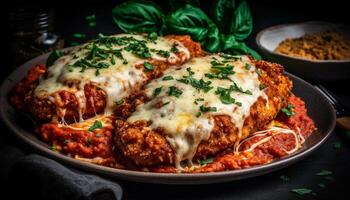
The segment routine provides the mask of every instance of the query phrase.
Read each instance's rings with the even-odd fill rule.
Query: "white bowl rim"
[[[344,24],[336,23],[321,21],[305,21],[307,22],[290,23],[274,25],[266,28],[258,32],[257,36],[256,37],[256,43],[258,46],[260,48],[274,55],[295,60],[298,60],[313,63],[349,63],[350,61],[350,59],[338,60],[312,60],[300,57],[296,57],[272,51],[263,46],[260,41],[263,34],[272,29],[283,28],[283,27],[299,25],[306,24],[320,24],[340,26],[347,27],[350,29],[350,27]]]

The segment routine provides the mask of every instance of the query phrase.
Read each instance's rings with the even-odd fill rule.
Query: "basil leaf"
[[[189,4],[195,7],[200,7],[200,4],[199,0],[171,0],[169,1],[170,5],[172,11],[175,11],[187,4]]]
[[[47,59],[46,64],[47,67],[52,66],[56,60],[65,55],[64,54],[62,51],[54,50],[55,51],[51,52]]]
[[[261,59],[261,56],[255,51],[249,48],[245,43],[241,41],[237,41],[235,38],[235,36],[230,34],[231,35],[221,35],[221,51],[234,55],[250,55],[256,59],[259,60]]]
[[[250,34],[252,32],[253,26],[253,22],[251,12],[248,5],[246,1],[244,0],[238,6],[233,15],[234,16],[230,29],[230,33],[234,35],[237,40],[243,40],[247,38]]]
[[[154,32],[158,32],[162,29],[164,15],[163,11],[155,4],[153,2],[138,0],[134,1],[130,1],[120,4],[113,8],[112,13],[113,20],[117,24],[119,28],[126,32],[144,32],[149,33]]]
[[[188,4],[185,7],[181,8],[176,11],[169,14],[166,18],[166,25],[168,33],[177,34],[190,35],[194,40],[199,41],[204,49],[210,52],[214,52],[219,50],[220,40],[219,32],[217,26],[208,17],[202,10]]]
[[[214,4],[213,15],[214,18],[213,18],[219,28],[221,32],[225,32],[225,30],[227,30],[228,25],[226,24],[230,22],[233,16],[235,5],[235,1],[233,0],[215,0]]]

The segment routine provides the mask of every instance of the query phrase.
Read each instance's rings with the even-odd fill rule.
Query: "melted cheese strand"
[[[242,144],[256,137],[259,137],[268,135],[270,135],[258,141],[253,144],[247,149],[243,151],[244,152],[250,152],[260,145],[269,141],[273,136],[281,134],[291,134],[294,136],[295,142],[295,147],[289,151],[285,150],[284,150],[287,154],[291,154],[298,150],[304,142],[305,140],[303,136],[299,133],[297,133],[291,129],[287,129],[278,127],[271,127],[271,128],[264,130],[256,132],[249,137],[241,141],[238,145],[234,147],[234,152],[237,153],[242,152],[242,151],[239,150]]]

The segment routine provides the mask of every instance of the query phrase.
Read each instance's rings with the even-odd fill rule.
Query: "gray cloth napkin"
[[[14,147],[8,146],[0,149],[0,174],[1,184],[3,184],[6,191],[11,197],[11,199],[17,199],[21,198],[41,200],[39,199],[62,200],[120,200],[122,197],[122,187],[117,183],[109,181],[94,175],[88,174],[72,169],[66,167],[53,160],[46,158],[42,156],[33,154],[29,155],[25,155],[22,151]]]

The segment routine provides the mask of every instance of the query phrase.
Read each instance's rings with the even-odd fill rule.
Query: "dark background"
[[[350,177],[349,138],[345,137],[345,133],[340,131],[334,131],[332,135],[324,145],[305,160],[287,168],[270,174],[250,179],[220,184],[197,186],[172,186],[122,182],[124,190],[124,199],[251,199],[345,199],[349,189],[348,181]],[[2,6],[5,22],[3,23],[5,27],[3,33],[7,34],[3,41],[3,49],[8,49],[12,44],[9,28],[9,23],[6,19],[7,12],[19,6],[31,7],[40,5],[54,10],[54,31],[63,37],[67,46],[74,42],[80,43],[93,38],[99,33],[114,34],[120,31],[112,21],[111,9],[122,1],[103,1],[99,0],[73,1],[59,1],[42,2],[34,1],[28,2],[14,1]],[[346,1],[334,0],[325,2],[300,0],[286,1],[247,0],[253,12],[254,30],[247,42],[249,46],[256,49],[255,36],[262,29],[276,24],[300,22],[309,20],[326,21],[349,24],[349,10]],[[323,84],[333,92],[345,103],[350,104],[349,80]],[[9,144],[26,148],[22,144],[18,144],[7,129],[1,123],[0,147]],[[2,80],[15,64],[9,52],[3,53],[4,57],[1,66],[1,78]],[[316,195],[308,195],[300,196],[290,192],[292,188],[312,188]],[[88,26],[84,16],[96,13],[97,26],[93,28]],[[329,178],[322,177],[314,175],[322,170],[331,170],[334,174]],[[200,5],[209,13],[213,1],[207,0],[202,0]],[[167,0],[158,0],[157,2],[166,12],[169,8]],[[78,39],[73,37],[73,33],[83,33],[87,35],[87,39]],[[281,175],[289,176],[290,181],[284,181],[280,179]],[[325,188],[319,187],[320,183],[326,184]],[[340,144],[341,148],[335,148]]]

